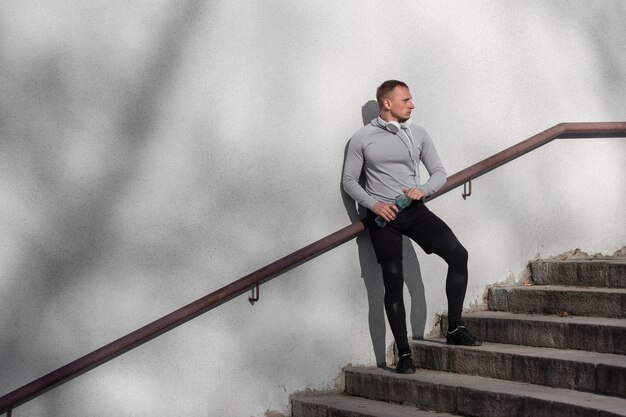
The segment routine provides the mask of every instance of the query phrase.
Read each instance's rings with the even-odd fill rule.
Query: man
[[[415,373],[408,342],[403,294],[402,235],[406,235],[419,244],[426,253],[435,253],[445,260],[448,265],[446,281],[446,293],[448,300],[448,344],[478,346],[482,343],[472,336],[462,323],[461,316],[467,283],[468,272],[467,267],[468,254],[449,227],[425,206],[423,198],[435,192],[446,183],[447,176],[430,137],[424,129],[411,123],[411,114],[414,107],[408,86],[401,81],[391,80],[384,82],[377,90],[377,99],[381,115],[356,132],[349,142],[342,182],[345,191],[360,204],[368,209],[368,222],[372,244],[382,272],[385,291],[384,302],[388,320],[394,336],[399,356],[396,371],[400,373]],[[402,212],[394,203],[395,197],[403,193],[413,201]],[[421,184],[418,168],[421,161],[429,173],[429,180]],[[388,223],[383,227],[378,226],[374,220],[378,215]],[[358,183],[362,172],[365,180],[364,187]]]

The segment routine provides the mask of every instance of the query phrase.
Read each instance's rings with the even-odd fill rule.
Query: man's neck
[[[398,123],[403,123],[407,121],[409,119],[398,119],[394,117],[389,113],[381,113],[379,116],[381,119],[388,123],[392,121],[396,121]]]

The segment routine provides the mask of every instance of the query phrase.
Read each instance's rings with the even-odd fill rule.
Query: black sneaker
[[[459,325],[452,332],[448,331],[446,341],[448,345],[478,346],[482,345],[481,341],[472,336],[464,325]]]
[[[412,354],[408,353],[403,355],[399,358],[398,363],[396,367],[396,372],[398,373],[407,374],[411,374],[416,372],[415,365],[414,367],[412,360],[411,355]]]

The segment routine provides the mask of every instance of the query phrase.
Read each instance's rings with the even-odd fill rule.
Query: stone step
[[[364,398],[339,394],[322,394],[320,395],[296,395],[291,398],[291,413],[292,417],[454,417],[450,414],[433,411],[420,410],[414,407],[396,404],[380,401],[371,400]]]
[[[480,311],[463,314],[463,320],[472,334],[483,341],[510,344],[591,351],[605,353],[626,354],[626,319],[605,318],[576,316],[561,317],[557,315],[548,315],[518,314],[507,312]],[[447,318],[444,314],[441,321],[442,335],[447,333]]]
[[[560,260],[541,260],[531,261],[530,266],[532,279],[535,284],[548,285],[568,285],[600,287],[626,288],[626,257],[585,257],[587,258]]]
[[[488,310],[549,314],[565,313],[571,315],[592,316],[618,318],[626,318],[626,288],[596,288],[569,286],[559,286],[534,285],[530,286],[500,287],[488,287]]]
[[[382,401],[399,403],[425,409],[470,416],[495,417],[531,417],[576,417],[580,416],[609,417],[626,416],[626,400],[622,398],[612,397],[558,388],[553,388],[520,382],[426,370],[419,370],[415,374],[407,375],[398,374],[388,369],[372,368],[349,368],[345,370],[346,394]]]
[[[445,344],[445,339],[431,340],[410,341],[414,364],[420,368],[523,382],[548,386],[622,397],[626,399],[626,356],[604,353],[502,344],[486,343],[478,347],[450,346]]]

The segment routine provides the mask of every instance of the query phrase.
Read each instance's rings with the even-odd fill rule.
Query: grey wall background
[[[108,1],[5,1],[0,4],[0,176],[0,392],[4,394],[349,223],[355,211],[339,187],[345,144],[362,123],[362,106],[374,98],[375,87],[387,78],[402,79],[410,85],[416,102],[415,119],[429,131],[450,174],[562,121],[626,121],[626,4],[621,1],[368,1],[323,2],[315,1]],[[384,321],[379,273],[366,238],[360,238],[291,271],[262,287],[261,302],[252,307],[243,296],[18,408],[14,415],[43,416],[262,416],[266,410],[286,410],[290,392],[306,389],[328,389],[347,363],[370,364],[383,361],[392,341]],[[480,306],[486,284],[521,278],[527,261],[537,256],[550,256],[578,247],[591,252],[611,253],[625,244],[626,141],[622,139],[557,141],[474,182],[474,195],[464,202],[458,190],[429,204],[450,225],[469,250],[471,280],[465,306]],[[445,308],[444,263],[408,245],[405,251],[413,306],[410,321],[416,338],[430,332]]]

